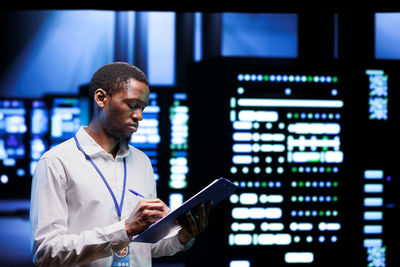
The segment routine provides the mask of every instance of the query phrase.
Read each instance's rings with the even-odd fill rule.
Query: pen
[[[137,192],[133,190],[129,189],[128,189],[130,192],[137,196],[141,196],[139,197],[146,198],[144,196]]]

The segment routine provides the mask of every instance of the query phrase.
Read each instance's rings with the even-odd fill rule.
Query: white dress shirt
[[[48,266],[112,266],[112,255],[129,244],[130,266],[151,266],[152,257],[172,255],[191,246],[192,242],[188,242],[186,246],[182,245],[177,236],[177,232],[165,238],[154,244],[130,242],[125,230],[125,220],[136,206],[140,198],[127,190],[132,189],[148,198],[156,198],[156,190],[153,171],[149,158],[141,151],[131,146],[127,149],[120,149],[115,158],[103,150],[90,136],[86,131],[85,127],[81,127],[76,136],[82,148],[91,158],[103,174],[115,195],[119,204],[122,194],[124,171],[122,158],[126,158],[127,174],[126,190],[122,213],[120,221],[111,195],[102,179],[91,164],[78,149],[73,137],[45,153],[38,162],[32,184],[30,219],[31,223],[31,246],[35,265]]]

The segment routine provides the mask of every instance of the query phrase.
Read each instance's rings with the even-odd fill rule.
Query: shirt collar
[[[105,154],[109,154],[89,135],[86,130],[88,126],[81,126],[77,133],[76,132],[76,136],[81,146],[87,155],[94,157],[99,154]],[[117,153],[116,158],[122,158],[127,157],[130,151],[129,147],[120,147]]]

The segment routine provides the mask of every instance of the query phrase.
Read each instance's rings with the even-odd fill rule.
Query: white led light
[[[253,205],[257,203],[258,202],[258,198],[257,194],[253,193],[242,193],[240,196],[240,203],[244,205]]]
[[[382,179],[383,177],[383,171],[381,170],[366,170],[364,173],[365,180],[366,179]]]
[[[233,260],[235,261],[231,261],[229,267],[250,267],[250,262],[246,260]]]
[[[364,220],[382,220],[383,218],[383,212],[381,211],[367,211],[365,212],[364,213]]]
[[[383,185],[381,184],[365,184],[364,187],[364,192],[367,193],[382,193],[383,191]]]
[[[252,124],[251,122],[243,121],[234,121],[233,124],[233,129],[238,130],[248,130],[252,129]]]
[[[312,263],[314,260],[314,253],[312,252],[289,252],[285,253],[285,262],[288,263]]]
[[[343,107],[343,101],[339,100],[326,100],[304,99],[258,99],[246,98],[238,99],[238,105],[248,107],[301,107],[324,108],[339,108]]]

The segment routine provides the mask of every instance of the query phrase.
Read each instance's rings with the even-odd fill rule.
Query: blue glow
[[[383,198],[379,197],[368,197],[364,198],[364,206],[367,207],[382,207],[383,205]]]
[[[60,97],[53,99],[53,105],[50,112],[51,124],[50,134],[51,138],[51,146],[54,146],[72,137],[79,129],[81,125],[81,116],[80,118],[81,109],[80,105],[79,98],[64,98]]]
[[[23,12],[35,12],[39,16],[44,16],[44,22],[37,32],[33,32],[30,41],[24,44],[24,48],[5,74],[1,88],[7,88],[6,95],[20,97],[41,97],[47,93],[71,94],[78,93],[78,88],[89,81],[95,71],[101,66],[113,61],[114,55],[115,11],[66,10],[64,11],[49,11],[45,16],[39,11],[20,11]]]
[[[297,57],[297,14],[274,14],[224,13],[222,15],[222,31],[221,52],[222,56],[244,56],[267,57],[285,57],[293,58]]]
[[[365,184],[364,187],[364,192],[367,193],[382,193],[383,191],[383,185],[381,184]]]
[[[364,214],[363,218],[368,221],[371,220],[382,220],[383,218],[383,212],[381,211],[365,211]]]
[[[202,57],[202,25],[202,14],[199,12],[195,12],[194,17],[194,55],[193,57],[196,62],[197,62],[201,61]]]
[[[23,102],[15,100],[0,100],[0,158],[4,166],[16,166],[16,159],[20,159],[25,156],[25,152],[24,137],[27,131],[27,127],[25,119],[26,110]]]
[[[364,234],[382,234],[383,230],[383,226],[381,225],[365,225],[363,229]]]
[[[188,134],[189,108],[184,104],[187,99],[187,94],[183,93],[175,93],[173,96],[174,102],[170,109],[171,134],[170,145],[171,152],[170,165],[170,176],[169,187],[175,189],[180,189],[187,187],[186,173],[187,174],[189,170],[187,157],[188,155],[187,151],[188,149]]]
[[[369,90],[370,88],[369,95],[369,119],[383,120],[387,120],[388,116],[388,76],[381,70],[367,70],[366,73],[369,77]]]
[[[147,73],[150,85],[175,85],[175,21],[176,17],[174,12],[148,12],[148,50],[147,59],[148,69]]]
[[[400,59],[400,40],[399,36],[400,22],[400,13],[392,12],[394,13],[389,12],[385,13],[375,13],[375,57],[378,59]]]
[[[381,170],[366,170],[364,173],[364,178],[367,179],[383,179],[383,171]]]
[[[9,180],[9,178],[6,174],[2,174],[0,177],[0,182],[3,184],[7,184]]]

